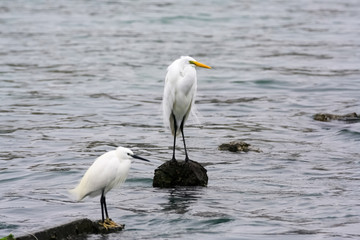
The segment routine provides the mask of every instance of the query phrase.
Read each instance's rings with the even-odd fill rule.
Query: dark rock
[[[188,162],[182,161],[168,161],[163,164],[156,169],[154,175],[153,183],[153,187],[168,188],[178,186],[206,186],[208,182],[207,170],[201,165],[197,162],[190,160]]]
[[[251,151],[260,152],[260,150],[256,148],[251,147],[251,145],[247,143],[242,141],[237,140],[227,143],[221,144],[218,148],[218,149],[223,151],[238,152],[247,152]]]
[[[16,237],[16,240],[23,240],[46,239],[52,240],[71,239],[79,239],[80,235],[91,234],[105,234],[120,231],[124,229],[124,225],[119,225],[119,227],[107,229],[100,225],[100,221],[94,222],[88,219],[81,219],[69,223],[52,228],[48,229],[35,233],[27,235],[20,237]]]
[[[355,113],[351,113],[343,115],[328,114],[318,113],[313,116],[313,119],[319,121],[328,122],[334,120],[344,121],[349,122],[359,122],[360,120],[360,116]]]

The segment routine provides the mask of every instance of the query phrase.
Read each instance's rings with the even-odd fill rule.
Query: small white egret
[[[71,190],[70,193],[79,201],[86,197],[86,196],[93,197],[101,195],[100,201],[102,214],[102,225],[106,228],[117,227],[118,225],[109,218],[106,203],[105,194],[114,187],[119,185],[126,180],[131,163],[131,159],[134,158],[146,161],[150,161],[134,154],[129,148],[119,147],[117,149],[107,152],[96,159],[86,172],[77,187]],[[104,211],[106,216],[106,220],[104,217]]]
[[[176,137],[181,131],[185,150],[185,161],[189,160],[186,147],[183,128],[186,121],[191,110],[192,105],[194,104],[197,87],[197,79],[195,66],[206,68],[211,68],[211,67],[196,61],[196,60],[188,56],[183,56],[176,60],[168,67],[165,82],[162,106],[163,104],[163,116],[165,125],[170,127],[173,136],[174,136],[172,161],[176,161],[175,156],[175,151]]]

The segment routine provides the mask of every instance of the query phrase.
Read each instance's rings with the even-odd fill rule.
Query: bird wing
[[[174,122],[172,118],[172,111],[175,100],[176,88],[175,90],[176,83],[178,80],[177,75],[176,73],[180,71],[175,67],[171,65],[168,67],[168,71],[166,76],[165,79],[164,91],[162,104],[163,110],[163,119],[165,127],[170,127],[171,130],[173,135],[175,134],[174,131]]]
[[[182,72],[176,64],[173,64],[169,66],[165,81],[163,100],[163,114],[164,124],[166,127],[170,127],[173,135],[180,133],[179,128],[182,121],[186,120],[191,110],[191,107],[194,102],[195,98],[196,88],[197,90],[196,72],[195,68],[191,67],[186,67]],[[176,120],[177,126],[176,125],[177,131],[175,134],[175,129],[173,115],[174,115]]]
[[[110,151],[97,158],[94,162],[89,168],[84,175],[79,184],[76,188],[70,191],[74,195],[78,201],[82,200],[84,197],[88,196],[93,197],[101,194],[105,187],[109,185],[109,183],[115,179],[117,175],[117,165],[116,163],[117,159],[115,151]]]
[[[123,160],[119,163],[117,170],[116,177],[110,184],[109,189],[104,190],[107,192],[109,190],[114,187],[118,187],[123,183],[124,183],[127,178],[129,170],[131,166],[131,161],[129,160]]]
[[[180,125],[182,121],[186,121],[188,117],[195,99],[196,90],[197,86],[196,81],[196,74],[194,73],[195,69],[191,68],[186,73],[177,84],[177,86],[175,96],[175,103],[173,107],[173,111],[177,121],[178,125]]]

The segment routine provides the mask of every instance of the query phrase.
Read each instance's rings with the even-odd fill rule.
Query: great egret
[[[197,79],[195,66],[206,68],[211,68],[211,67],[196,61],[194,58],[187,56],[183,56],[176,60],[168,67],[165,82],[162,106],[163,104],[163,116],[165,125],[169,126],[174,137],[173,148],[173,153],[172,160],[176,162],[175,155],[175,151],[176,137],[181,130],[185,151],[185,161],[189,160],[186,147],[183,128],[186,121],[191,110],[192,105],[194,104],[197,87]]]
[[[114,187],[122,183],[126,180],[131,163],[131,159],[134,158],[146,161],[150,161],[134,154],[129,148],[119,147],[114,150],[107,152],[96,159],[86,172],[77,187],[71,190],[70,193],[79,201],[86,197],[86,196],[93,197],[101,195],[100,201],[102,216],[102,225],[106,228],[117,227],[118,225],[109,218],[106,203],[105,194]],[[106,216],[106,220],[104,217],[104,211]]]

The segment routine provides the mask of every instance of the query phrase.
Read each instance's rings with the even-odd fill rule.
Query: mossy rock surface
[[[261,152],[261,150],[257,148],[252,147],[251,145],[245,142],[238,140],[234,141],[232,141],[228,143],[224,143],[219,146],[218,149],[222,151],[239,152],[248,152],[250,151]]]
[[[8,236],[1,238],[0,239],[1,240],[15,240],[14,236],[11,234],[8,235]]]
[[[168,161],[163,164],[156,169],[154,175],[153,183],[153,187],[168,188],[179,186],[207,186],[208,180],[207,171],[202,165],[195,161],[189,160],[188,162],[182,161]]]
[[[353,112],[355,113],[344,114],[346,115],[340,115],[324,113],[319,113],[314,115],[313,118],[314,120],[318,121],[329,122],[335,120],[349,122],[358,122],[360,121],[360,117],[357,113]]]
[[[16,237],[16,240],[23,240],[46,239],[51,240],[74,239],[80,239],[78,238],[87,234],[104,234],[116,232],[120,231],[124,229],[124,225],[119,225],[119,227],[107,229],[100,225],[100,221],[94,222],[88,219],[81,219],[72,222],[38,232],[20,237]]]

